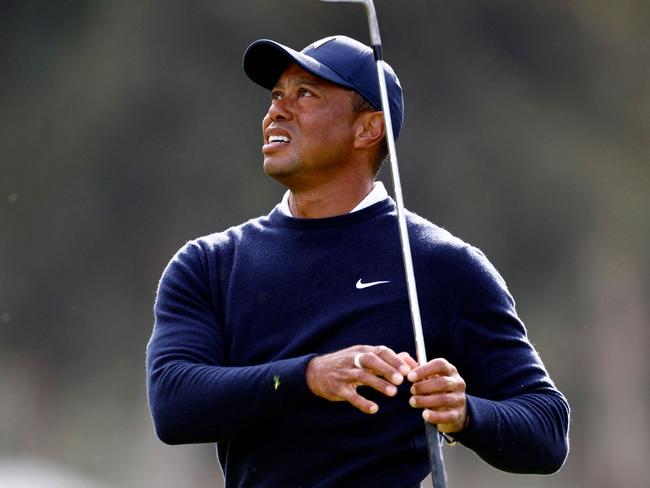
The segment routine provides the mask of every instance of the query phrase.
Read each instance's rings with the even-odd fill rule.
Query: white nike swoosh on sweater
[[[377,285],[381,284],[390,283],[390,281],[376,281],[374,282],[362,283],[362,279],[359,279],[356,284],[356,288],[359,289],[363,289]]]

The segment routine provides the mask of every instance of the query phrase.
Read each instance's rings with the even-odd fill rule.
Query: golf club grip
[[[447,488],[447,483],[439,436],[438,430],[436,425],[425,421],[425,429],[431,469],[432,484],[434,488]]]

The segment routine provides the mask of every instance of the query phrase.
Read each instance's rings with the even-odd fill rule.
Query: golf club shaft
[[[386,137],[393,180],[398,219],[398,224],[406,278],[408,295],[418,363],[422,365],[427,362],[426,351],[413,266],[410,243],[406,222],[402,191],[391,116],[387,92],[379,26],[373,0],[321,0],[328,2],[341,2],[362,3],[365,7],[368,21],[371,44],[375,59],[386,131]],[[437,426],[425,421],[425,429],[434,488],[447,488],[446,477]]]
[[[386,129],[386,135],[397,209],[399,230],[406,277],[408,294],[418,362],[424,365],[427,361],[426,351],[424,340],[417,291],[414,274],[410,243],[407,229],[399,170],[389,105],[385,80],[385,75],[383,67],[383,60],[379,57],[376,61]],[[373,47],[376,57],[381,55],[381,46]]]
[[[407,287],[418,362],[422,365],[426,363],[427,359],[417,292],[412,259],[410,243],[406,222],[403,198],[390,111],[385,82],[385,73],[383,67],[383,61],[381,57],[381,45],[372,45],[375,54],[386,129],[386,135],[394,187],[395,198],[397,209],[399,231],[406,277]],[[425,421],[425,430],[428,448],[432,479],[434,488],[446,488],[447,484],[438,431],[436,425]]]

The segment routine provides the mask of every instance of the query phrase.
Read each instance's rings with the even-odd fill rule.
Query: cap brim
[[[310,73],[332,82],[350,88],[354,87],[333,70],[315,59],[269,39],[263,39],[253,42],[245,51],[243,59],[243,68],[248,77],[257,84],[270,90],[275,86],[281,75],[290,64],[294,62]]]

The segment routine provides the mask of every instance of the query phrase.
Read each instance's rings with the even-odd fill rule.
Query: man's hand
[[[412,382],[410,405],[416,408],[424,408],[422,416],[425,420],[438,426],[439,432],[452,433],[460,432],[466,427],[468,419],[466,406],[465,383],[455,367],[444,358],[436,358],[419,367],[416,361],[410,357],[405,358],[412,370],[408,375],[408,380]]]
[[[378,412],[378,405],[358,394],[356,390],[358,386],[366,385],[388,396],[394,396],[397,392],[397,386],[403,383],[404,377],[412,370],[406,359],[409,355],[405,353],[396,354],[393,350],[384,346],[375,346],[359,345],[329,354],[313,358],[308,364],[306,372],[307,383],[312,392],[316,395],[331,401],[346,401],[365,413],[372,414]],[[357,361],[361,368],[355,366],[355,356]]]

